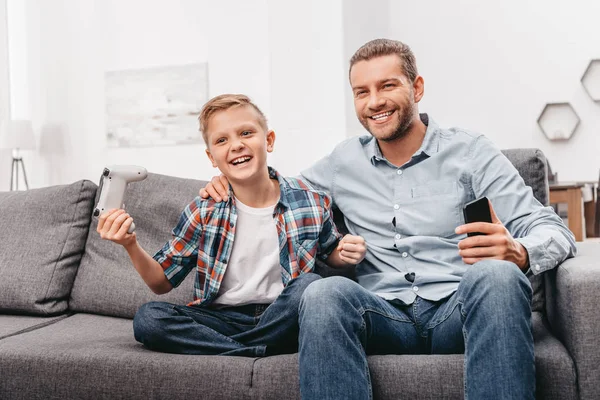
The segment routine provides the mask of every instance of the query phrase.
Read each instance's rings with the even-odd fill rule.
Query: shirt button
[[[403,252],[402,255],[402,257],[406,258],[408,255],[408,253],[407,252]]]
[[[395,210],[397,210],[401,207],[397,204],[395,204],[394,207]]]
[[[540,266],[536,264],[535,267],[536,271],[539,271],[540,270]]]
[[[418,286],[414,286],[413,289],[413,291],[418,292],[419,289]]]
[[[401,240],[401,235],[400,234],[396,234],[395,237],[395,239],[399,240],[400,238]]]
[[[397,170],[397,174],[400,175],[404,174],[403,173],[403,171],[401,170]]]

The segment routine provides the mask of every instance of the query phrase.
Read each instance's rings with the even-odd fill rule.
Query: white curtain
[[[7,0],[0,0],[0,127],[2,122],[9,119],[10,107],[10,96],[9,73],[8,42],[7,8]]]

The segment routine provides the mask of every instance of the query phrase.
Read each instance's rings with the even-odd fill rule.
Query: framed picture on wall
[[[106,138],[109,147],[140,147],[203,143],[197,120],[201,107],[208,99],[208,67],[206,63],[166,66],[132,70],[110,71],[105,73],[106,91]]]

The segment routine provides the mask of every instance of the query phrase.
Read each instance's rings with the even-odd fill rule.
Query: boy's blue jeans
[[[439,301],[430,301],[419,298],[412,304],[384,300],[347,278],[333,277],[316,281],[304,292],[299,311],[300,332],[299,343],[300,385],[302,399],[369,399],[373,397],[366,354],[442,354],[465,353],[465,399],[533,399],[535,390],[534,354],[531,327],[531,304],[532,290],[528,280],[514,263],[492,260],[478,262],[468,269],[454,294]]]
[[[217,309],[201,306],[183,306],[162,302],[149,302],[140,307],[133,320],[134,334],[136,340],[153,350],[172,353],[187,354],[247,356],[253,357],[298,352],[298,314],[299,304],[303,293],[310,283],[322,278],[313,273],[305,273],[289,282],[277,299],[270,305],[250,305]]]

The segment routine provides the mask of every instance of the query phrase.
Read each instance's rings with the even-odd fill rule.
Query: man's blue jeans
[[[369,399],[373,396],[366,355],[379,354],[465,354],[465,399],[533,399],[535,390],[535,372],[533,342],[531,327],[531,304],[532,290],[528,280],[514,263],[491,260],[478,262],[468,269],[454,294],[439,301],[429,301],[419,298],[411,305],[382,299],[349,279],[334,276],[314,282],[304,293],[299,310],[300,333],[299,342],[300,384],[302,399]]]
[[[186,354],[247,356],[253,357],[297,352],[298,348],[298,308],[303,293],[310,283],[322,278],[312,273],[306,273],[290,281],[275,301],[269,305],[250,305],[217,309],[203,306],[183,306],[162,302],[152,302],[144,304],[135,315],[133,323],[135,339],[150,349],[163,352]]]

